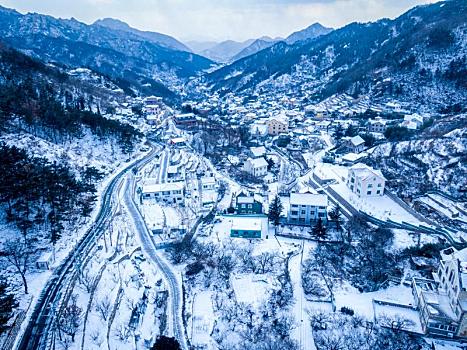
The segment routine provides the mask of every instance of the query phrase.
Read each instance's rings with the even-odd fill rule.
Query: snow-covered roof
[[[387,124],[387,121],[380,118],[374,118],[376,119],[371,119],[367,122],[372,125],[376,124],[380,124],[385,125]]]
[[[262,231],[262,225],[263,219],[259,217],[233,217],[232,222],[232,230],[241,230],[258,231]]]
[[[252,166],[254,168],[267,167],[268,163],[267,162],[264,158],[257,158],[253,159],[249,158],[248,160]]]
[[[365,142],[361,136],[358,135],[353,137],[350,140],[350,141],[354,146],[358,146],[364,144]]]
[[[369,177],[373,176],[377,176],[385,180],[385,178],[380,170],[376,170],[362,163],[360,163],[353,165],[350,169],[355,172],[355,176],[363,180]]]
[[[314,206],[327,207],[328,205],[328,198],[327,196],[323,194],[301,193],[292,193],[290,196],[290,205],[299,205]]]
[[[358,154],[355,153],[351,153],[345,154],[342,158],[343,161],[354,162],[366,156],[367,155],[363,152]]]
[[[172,183],[152,184],[143,184],[142,189],[143,193],[156,193],[164,191],[168,191],[183,190],[184,188],[184,183],[182,182],[170,182]]]
[[[238,196],[237,199],[237,203],[242,204],[250,204],[254,203],[254,197],[252,196]]]
[[[288,125],[289,121],[289,119],[286,115],[280,114],[282,115],[279,115],[272,117],[269,118],[268,121],[269,122],[275,121]]]
[[[181,143],[186,142],[185,138],[179,137],[175,138],[174,138],[170,140],[173,144]]]
[[[266,153],[266,148],[263,146],[259,146],[261,147],[251,147],[250,150],[252,154],[255,158],[264,156]]]
[[[208,177],[202,177],[201,179],[201,183],[205,185],[206,184],[215,184],[216,182],[216,181],[215,177],[210,176]]]

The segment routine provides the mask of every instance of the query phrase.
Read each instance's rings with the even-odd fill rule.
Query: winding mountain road
[[[140,159],[133,162],[116,175],[110,182],[102,194],[100,208],[95,220],[94,225],[86,232],[61,265],[57,267],[40,295],[33,311],[29,318],[29,322],[18,343],[16,349],[21,350],[43,350],[52,348],[52,344],[54,331],[54,326],[60,309],[67,297],[70,285],[76,281],[83,263],[95,246],[97,241],[106,230],[108,222],[111,218],[113,210],[112,209],[115,204],[112,200],[113,195],[118,189],[125,175],[135,168],[139,168],[145,165],[154,158],[157,148],[151,147],[150,152]]]
[[[140,241],[143,250],[156,265],[162,274],[169,288],[169,295],[171,302],[170,314],[168,318],[173,321],[168,323],[171,328],[171,335],[177,339],[180,344],[182,350],[188,349],[184,329],[182,317],[182,310],[183,296],[181,283],[176,274],[166,261],[156,252],[156,244],[135,202],[135,184],[133,174],[128,174],[129,179],[125,193],[124,200],[130,214],[133,219]]]

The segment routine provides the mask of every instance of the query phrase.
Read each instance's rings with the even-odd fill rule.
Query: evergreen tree
[[[329,213],[329,216],[332,221],[334,221],[337,230],[339,231],[341,228],[342,216],[341,209],[339,205],[335,205]]]
[[[338,141],[344,136],[344,130],[341,124],[338,124],[335,130],[334,134],[334,138]]]
[[[158,336],[156,342],[151,349],[152,350],[181,350],[181,348],[177,340],[174,338],[163,336]]]
[[[6,325],[12,316],[13,310],[18,305],[15,300],[14,295],[8,292],[9,286],[5,280],[0,280],[0,336],[6,329]]]
[[[280,221],[281,214],[282,212],[283,206],[280,199],[278,195],[276,195],[276,196],[272,202],[269,207],[268,218],[270,222],[274,225],[276,231]]]
[[[346,130],[345,132],[345,136],[348,137],[353,137],[357,135],[358,133],[358,131],[356,127],[352,124],[350,124]]]
[[[323,240],[325,240],[327,237],[326,227],[323,224],[323,222],[321,218],[319,218],[316,224],[312,229],[312,234],[318,241]]]

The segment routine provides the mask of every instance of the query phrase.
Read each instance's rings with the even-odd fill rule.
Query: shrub
[[[352,316],[354,315],[354,310],[350,308],[343,306],[342,308],[341,306],[340,312],[347,315]]]

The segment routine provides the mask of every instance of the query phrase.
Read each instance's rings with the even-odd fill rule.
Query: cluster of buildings
[[[231,237],[250,238],[261,238],[264,236],[257,233],[268,228],[263,225],[268,225],[264,221],[265,216],[264,214],[263,197],[256,194],[244,192],[240,192],[238,195],[234,195],[233,201],[231,209],[232,219]],[[282,223],[287,225],[308,226],[314,226],[319,219],[325,224],[328,219],[327,212],[329,203],[327,195],[306,192],[308,193],[291,193],[289,197],[284,201],[286,204],[283,213]]]

